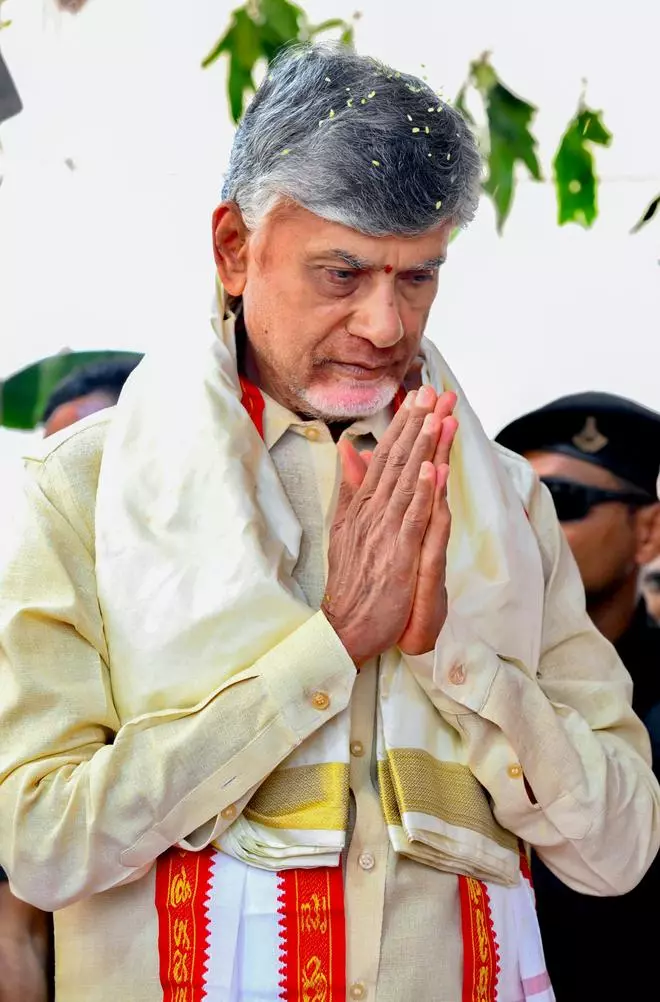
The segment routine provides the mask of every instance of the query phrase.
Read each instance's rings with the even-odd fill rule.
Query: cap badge
[[[583,452],[589,454],[595,454],[599,452],[608,445],[609,439],[600,432],[597,426],[595,417],[591,416],[586,419],[584,427],[581,432],[573,437],[572,441],[575,446]]]

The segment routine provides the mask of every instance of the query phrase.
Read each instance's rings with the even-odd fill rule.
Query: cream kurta
[[[391,849],[373,781],[376,665],[369,665],[358,675],[340,642],[320,612],[246,671],[232,678],[201,705],[174,717],[156,713],[120,726],[112,699],[112,679],[95,588],[93,507],[108,416],[106,412],[47,442],[28,463],[26,523],[16,529],[16,546],[0,582],[0,855],[19,894],[46,909],[62,908],[56,916],[58,1002],[94,1002],[124,998],[141,1002],[160,1000],[153,866],[137,870],[130,862],[134,847],[153,846],[153,855],[178,842],[202,847],[212,835],[204,827],[192,833],[190,819],[233,810],[223,790],[230,777],[235,800],[249,791],[305,739],[351,701],[351,787],[355,801],[355,823],[345,868],[350,997],[392,1002],[458,1002],[461,996],[462,954],[457,879],[397,856]],[[650,863],[658,845],[660,792],[649,768],[648,736],[630,708],[631,682],[609,644],[593,629],[585,613],[581,584],[548,499],[521,460],[503,453],[539,540],[547,586],[541,661],[537,681],[501,659],[450,614],[445,630],[446,664],[435,665],[434,703],[458,719],[472,770],[491,795],[498,822],[538,848],[546,862],[575,888],[601,894],[625,892]],[[303,422],[267,399],[264,438],[304,534],[296,576],[312,607],[320,605],[337,469],[336,447],[320,422]],[[348,435],[380,435],[387,420],[384,416],[349,428]],[[411,659],[428,680],[433,665],[425,658]],[[330,698],[325,710],[312,697],[321,691]],[[525,777],[537,803],[526,793]]]

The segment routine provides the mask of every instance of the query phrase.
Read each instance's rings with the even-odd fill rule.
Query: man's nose
[[[389,282],[378,282],[354,313],[348,325],[349,333],[370,341],[375,347],[383,349],[394,346],[404,335],[404,329],[394,289]]]

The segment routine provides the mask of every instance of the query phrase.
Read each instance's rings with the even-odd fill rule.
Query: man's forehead
[[[344,261],[351,267],[375,268],[394,267],[437,266],[444,260],[452,226],[448,221],[420,235],[410,236],[396,234],[381,236],[367,235],[342,224],[324,219],[296,205],[290,203],[275,210],[264,223],[272,238],[290,242],[306,259],[333,257]]]

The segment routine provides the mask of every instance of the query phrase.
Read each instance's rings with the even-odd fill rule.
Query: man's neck
[[[627,579],[614,591],[591,598],[587,597],[587,610],[592,621],[596,627],[611,643],[615,644],[623,635],[630,625],[634,617],[637,605],[637,581],[636,574]]]

